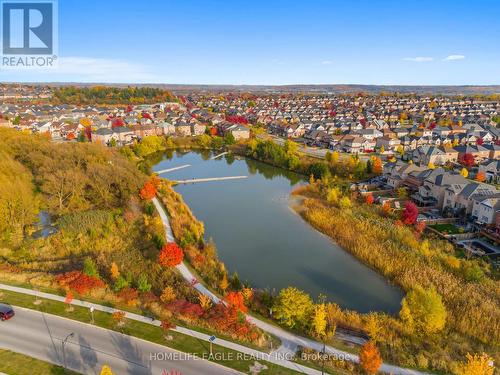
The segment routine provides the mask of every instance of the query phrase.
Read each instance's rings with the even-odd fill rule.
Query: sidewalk
[[[278,357],[272,353],[270,354],[222,339],[216,339],[215,344],[226,348],[234,350],[253,357],[257,360],[267,361],[280,366],[306,374],[316,375],[320,375],[321,372]],[[74,298],[71,305],[87,308],[93,307],[94,310],[108,313],[121,312],[125,313],[126,318],[140,322],[160,327],[161,321],[149,318],[133,313],[110,307],[75,299]],[[41,298],[57,301],[64,303],[65,297],[48,293],[36,291],[29,289],[2,284],[0,282],[0,289],[23,294],[35,296]],[[186,328],[177,326],[173,331],[199,339],[210,343],[210,335]]]

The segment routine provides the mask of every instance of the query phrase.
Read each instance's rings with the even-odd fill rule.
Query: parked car
[[[0,319],[1,321],[5,321],[10,319],[15,315],[14,311],[11,306],[6,304],[0,303]]]

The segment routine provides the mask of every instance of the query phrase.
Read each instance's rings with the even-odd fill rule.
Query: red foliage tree
[[[92,290],[102,288],[105,286],[104,282],[96,277],[88,275],[79,271],[71,271],[57,276],[56,280],[61,286],[66,287],[80,294],[84,294]]]
[[[197,319],[201,317],[204,313],[203,308],[198,304],[191,303],[187,301],[182,299],[178,299],[170,303],[166,306],[168,310],[175,314],[182,315],[191,319]]]
[[[113,128],[118,127],[122,127],[126,124],[124,122],[121,118],[117,118],[112,121],[112,126]]]
[[[184,255],[183,250],[175,243],[168,243],[164,245],[159,254],[158,260],[161,265],[165,267],[171,267],[176,266],[182,262]]]
[[[156,195],[157,194],[157,190],[153,183],[151,181],[147,181],[149,182],[146,182],[142,189],[140,191],[140,195],[141,199],[147,200],[149,201],[153,199]]]
[[[482,138],[478,138],[476,142],[477,145],[482,145],[484,144],[484,140]]]
[[[407,202],[402,213],[401,218],[402,222],[407,225],[412,225],[415,223],[418,216],[418,210],[417,206],[413,203],[411,202]]]
[[[229,306],[234,308],[241,312],[246,313],[248,310],[246,306],[244,304],[244,299],[243,295],[239,292],[235,292],[231,291],[232,292],[229,292],[225,298],[225,299]]]
[[[133,111],[133,107],[130,105],[129,104],[126,108],[126,113],[129,113]]]
[[[92,128],[90,126],[86,126],[84,132],[85,136],[89,142],[90,140],[91,142],[92,136]]]
[[[465,153],[460,156],[459,161],[461,164],[467,167],[469,167],[473,166],[475,162],[474,157],[471,153]]]

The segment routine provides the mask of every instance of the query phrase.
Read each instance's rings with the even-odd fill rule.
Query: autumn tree
[[[381,337],[382,328],[378,317],[373,313],[372,313],[367,316],[367,317],[365,325],[365,329],[370,339],[373,343],[379,342]]]
[[[168,243],[164,245],[159,254],[158,259],[159,263],[164,267],[173,267],[179,265],[182,261],[184,257],[183,250],[175,243]]]
[[[467,178],[469,173],[467,169],[466,168],[462,168],[460,172],[461,175],[465,178]]]
[[[116,280],[120,275],[119,269],[116,263],[114,262],[112,262],[110,269],[111,278],[114,280]]]
[[[378,349],[373,341],[368,341],[362,346],[359,356],[359,362],[361,367],[369,374],[376,374],[382,363],[382,359]]]
[[[383,169],[382,160],[378,157],[374,157],[372,161],[373,167],[373,172],[378,175],[382,173]]]
[[[168,286],[164,288],[160,297],[160,299],[163,303],[167,304],[171,302],[176,299],[176,295],[175,291],[172,286]]]
[[[374,202],[374,198],[372,194],[369,194],[365,195],[365,203],[369,205],[373,204]]]
[[[65,297],[64,303],[67,304],[68,307],[68,311],[72,311],[72,309],[73,309],[71,305],[74,297],[73,298],[73,293],[69,290],[68,290]]]
[[[163,319],[160,324],[160,326],[164,332],[166,332],[176,327],[174,323],[173,324],[170,320],[164,319]]]
[[[466,362],[460,365],[456,375],[493,375],[495,370],[494,363],[492,359],[486,353],[470,355],[472,354],[467,353],[466,358]]]
[[[227,295],[226,294],[225,300],[229,306],[235,308],[245,314],[248,310],[244,303],[244,298],[241,292],[230,291]]]
[[[416,222],[418,215],[418,210],[417,206],[413,203],[408,201],[405,205],[404,209],[402,212],[401,219],[404,224],[408,225],[412,225]]]
[[[274,316],[290,329],[297,326],[301,327],[305,326],[308,319],[314,307],[313,302],[308,294],[294,287],[289,287],[281,290],[274,304]]]
[[[475,161],[474,155],[473,155],[470,153],[465,153],[459,156],[459,162],[466,167],[471,167],[474,165]]]
[[[402,307],[400,313],[400,317],[407,327],[411,329],[428,334],[439,332],[444,328],[446,321],[447,313],[441,297],[434,287],[424,290],[421,286],[417,286],[406,295],[402,301]]]
[[[212,300],[206,295],[200,293],[198,296],[198,300],[200,305],[205,311],[210,309],[212,305]]]
[[[226,275],[224,274],[220,282],[219,283],[219,287],[224,294],[225,292],[229,286],[229,282]]]
[[[153,199],[156,195],[157,194],[157,190],[155,186],[154,186],[152,182],[149,181],[145,183],[143,187],[140,191],[140,195],[141,199],[149,201]]]
[[[322,304],[317,304],[314,308],[314,313],[312,317],[311,330],[312,335],[322,340],[327,336],[327,318],[326,307],[324,303],[320,303]]]
[[[112,319],[115,324],[120,327],[124,325],[125,321],[125,312],[121,311],[116,311],[112,313]]]
[[[478,171],[478,173],[476,175],[476,180],[479,182],[484,182],[486,179],[486,175],[484,171]]]
[[[104,365],[101,370],[100,375],[114,375],[111,369],[108,365]]]

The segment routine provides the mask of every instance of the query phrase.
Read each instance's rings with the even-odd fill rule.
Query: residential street
[[[65,348],[66,363],[69,369],[86,374],[98,374],[104,364],[109,365],[115,374],[146,375],[160,375],[165,372],[175,371],[183,375],[216,374],[238,374],[238,372],[201,359],[187,358],[181,353],[166,347],[108,330],[51,315],[16,307],[16,315],[13,319],[0,323],[0,347],[63,366],[62,342],[67,335],[73,332],[74,336],[68,339]],[[150,353],[160,353],[161,360],[150,360]],[[163,361],[167,355],[177,356]]]

